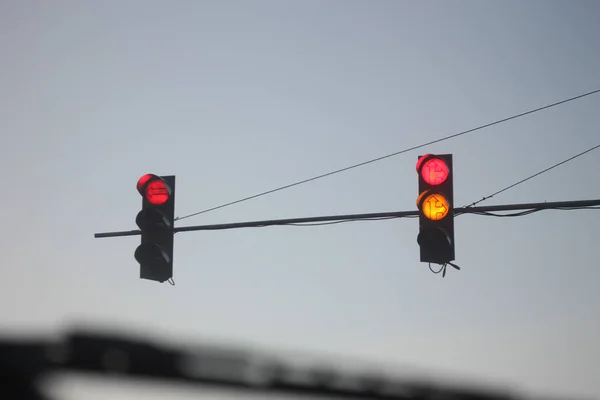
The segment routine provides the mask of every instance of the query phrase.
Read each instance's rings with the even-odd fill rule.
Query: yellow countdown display
[[[429,219],[434,221],[438,221],[446,217],[450,211],[450,205],[446,197],[439,193],[433,193],[429,194],[429,191],[425,191],[419,196],[418,201],[418,206],[422,211],[425,217]]]

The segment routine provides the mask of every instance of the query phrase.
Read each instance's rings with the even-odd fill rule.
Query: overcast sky
[[[595,1],[453,1],[349,0],[255,1],[59,0],[55,1],[5,0],[0,3],[0,80],[1,176],[4,181],[0,321],[4,332],[60,333],[74,322],[116,326],[172,341],[215,340],[365,360],[406,369],[513,385],[526,392],[600,396],[600,302],[597,229],[598,211],[547,211],[520,218],[498,218],[468,215],[456,219],[456,252],[461,271],[451,270],[444,280],[419,262],[416,219],[350,223],[320,227],[279,227],[177,234],[175,240],[175,286],[141,280],[133,254],[140,237],[93,239],[94,232],[133,229],[141,201],[134,184],[143,173],[177,175],[176,214],[181,216],[382,155],[600,88],[600,3]],[[599,143],[600,94],[324,179],[182,221],[179,225],[414,209],[417,193],[416,159],[423,151],[454,154],[455,202],[468,204]],[[497,204],[598,198],[598,150],[480,204]],[[72,383],[74,398],[96,399],[77,383]],[[105,399],[122,400],[142,392],[134,390],[122,396],[107,390]]]

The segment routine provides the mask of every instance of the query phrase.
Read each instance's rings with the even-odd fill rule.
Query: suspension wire
[[[379,161],[444,141],[448,140],[490,127],[496,125],[560,105],[595,94],[600,93],[600,88],[592,91],[576,96],[540,107],[508,117],[501,119],[460,132],[453,134],[434,140],[415,146],[372,159],[319,175],[279,187],[237,200],[233,201],[176,218],[175,221],[178,221],[219,209],[250,200],[316,180],[320,179],[356,168]]]
[[[555,164],[536,173],[525,178],[491,194],[482,198],[481,199],[463,207],[464,208],[468,208],[473,207],[482,202],[495,196],[519,185],[551,170],[569,162],[588,153],[600,148],[600,144],[591,147],[586,150]]]

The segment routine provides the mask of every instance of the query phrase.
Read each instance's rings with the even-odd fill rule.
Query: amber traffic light
[[[417,204],[419,211],[419,233],[417,239],[420,249],[420,258],[422,262],[445,264],[455,259],[453,195],[453,167],[451,154],[436,155],[426,154],[418,158],[416,168],[418,175],[418,193]]]
[[[175,191],[175,176],[159,176],[152,174],[145,174],[138,180],[137,189],[142,198],[142,208],[136,218],[136,223],[141,231],[141,243],[136,250],[134,256],[140,264],[140,278],[163,282],[173,277],[173,238]]]

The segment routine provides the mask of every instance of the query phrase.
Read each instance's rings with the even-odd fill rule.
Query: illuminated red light
[[[432,157],[428,155],[420,158],[417,164],[417,169],[420,173],[423,179],[427,184],[434,185],[439,185],[443,183],[448,179],[449,171],[448,165],[441,159]]]
[[[164,181],[160,180],[154,180],[149,183],[146,187],[145,197],[148,202],[153,205],[160,205],[164,204],[168,201],[170,196],[170,192],[169,188]]]

